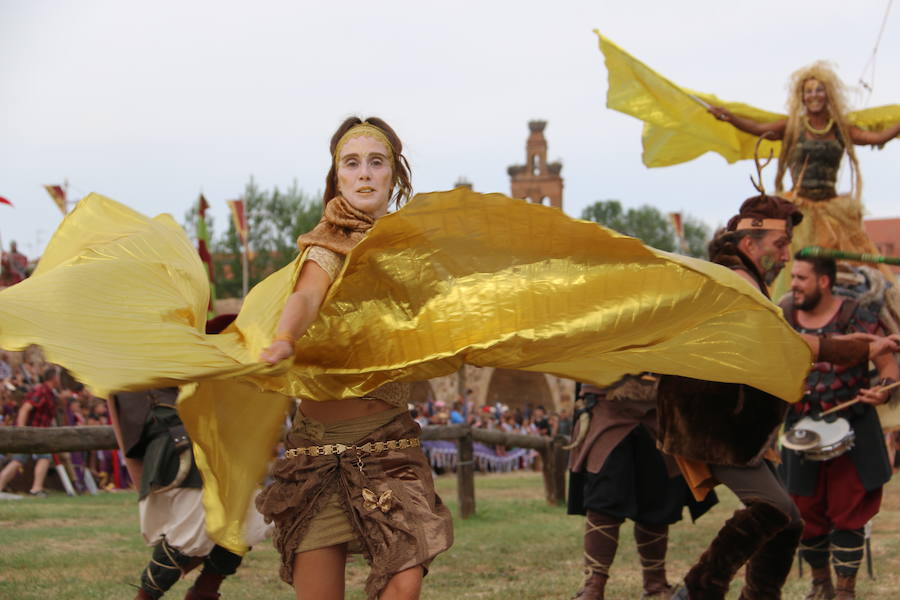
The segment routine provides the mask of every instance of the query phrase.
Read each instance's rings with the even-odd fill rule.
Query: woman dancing
[[[568,218],[560,211],[493,194],[478,194],[465,189],[424,194],[393,214],[385,215],[390,197],[404,198],[409,195],[408,172],[399,140],[383,122],[352,120],[334,138],[323,223],[299,241],[304,250],[290,263],[251,289],[236,320],[218,336],[203,335],[209,293],[208,276],[185,232],[166,214],[151,219],[96,193],[83,199],[55,233],[33,277],[0,293],[0,347],[14,349],[38,342],[50,361],[64,365],[97,395],[181,385],[177,409],[193,441],[197,464],[203,475],[207,530],[216,543],[238,555],[246,550],[242,522],[279,439],[291,396],[305,399],[288,440],[289,455],[274,468],[275,481],[257,506],[277,525],[283,577],[298,588],[299,597],[339,597],[343,589],[343,557],[360,550],[373,564],[366,591],[370,597],[416,597],[428,562],[451,544],[449,517],[433,491],[428,468],[418,449],[418,429],[405,413],[405,386],[391,382],[424,380],[454,373],[464,364],[545,372],[602,385],[641,370],[751,385],[790,401],[798,400],[810,353],[776,308],[740,282],[737,275],[706,262],[659,252],[597,225]]]
[[[360,398],[301,403],[286,441],[287,455],[276,463],[273,474],[275,480],[261,495],[256,503],[267,520],[276,522],[275,543],[282,555],[281,577],[294,586],[298,600],[344,598],[344,570],[348,552],[361,552],[373,567],[366,586],[369,598],[418,599],[423,577],[431,560],[452,544],[452,516],[435,493],[430,467],[419,445],[419,427],[408,412],[409,383],[390,383]],[[325,215],[319,226],[299,239],[301,248],[309,248],[294,289],[282,312],[274,341],[262,353],[262,360],[274,364],[294,354],[294,345],[318,315],[319,308],[346,255],[376,219],[386,214],[391,198],[397,204],[410,197],[410,174],[398,135],[383,121],[374,117],[363,121],[355,117],[345,120],[331,139],[332,164],[325,183]]]

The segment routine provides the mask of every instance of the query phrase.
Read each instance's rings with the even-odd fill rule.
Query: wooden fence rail
[[[457,473],[459,510],[461,518],[466,518],[475,513],[474,442],[478,441],[486,444],[535,449],[541,454],[546,498],[549,503],[562,506],[565,502],[565,476],[567,468],[567,453],[563,448],[567,440],[560,436],[554,438],[474,428],[464,425],[428,426],[423,428],[422,439],[456,441],[458,449]],[[30,427],[0,427],[0,453],[48,453],[116,449],[117,445],[112,426],[79,426],[75,427],[34,428]]]
[[[47,428],[33,427],[0,427],[0,453],[10,453],[31,454],[116,449],[118,448],[112,426],[68,426]]]

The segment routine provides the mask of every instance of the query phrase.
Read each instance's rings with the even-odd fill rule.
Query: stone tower
[[[511,178],[511,195],[516,198],[521,198],[533,203],[547,204],[562,210],[562,203],[563,181],[560,175],[562,164],[558,162],[552,163],[547,163],[547,143],[543,133],[547,121],[530,121],[528,124],[530,132],[526,145],[526,163],[522,165],[513,165],[508,168],[508,173]]]

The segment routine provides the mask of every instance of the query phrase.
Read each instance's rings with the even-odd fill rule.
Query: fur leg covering
[[[760,547],[785,528],[791,520],[787,515],[770,504],[758,502],[736,512],[725,524],[698,561],[687,574],[684,581],[690,600],[724,600],[731,581],[739,568],[753,556]]]
[[[799,524],[780,531],[763,544],[752,556],[746,566],[745,586],[739,600],[781,600],[781,591],[793,564],[794,556],[802,534],[803,526]]]

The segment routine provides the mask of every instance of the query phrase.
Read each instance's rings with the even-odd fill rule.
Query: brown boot
[[[660,525],[640,524],[636,522],[634,526],[634,536],[641,562],[643,582],[643,590],[642,599],[668,600],[672,594],[673,588],[668,584],[665,565],[668,539],[668,525]]]
[[[834,600],[836,596],[836,592],[832,582],[830,565],[823,568],[812,568],[812,587],[804,600]]]
[[[836,600],[855,600],[855,594],[856,574],[848,576],[837,575],[836,592]]]
[[[604,600],[605,596],[605,588],[608,577],[598,573],[589,573],[586,578],[581,589],[577,593],[572,600]]]
[[[690,570],[683,580],[690,600],[723,600],[728,591],[730,582],[741,566],[751,558],[756,552],[761,547],[776,534],[782,531],[789,522],[789,517],[777,508],[764,502],[757,502],[735,512],[731,519],[726,522],[695,565]]]
[[[184,600],[217,600],[221,597],[218,591],[222,581],[227,577],[224,575],[217,574],[205,568],[198,577],[193,586],[187,592]]]
[[[584,548],[586,578],[583,585],[574,598],[578,600],[605,600],[605,588],[609,575],[609,570],[617,552],[619,529],[622,521],[602,513],[588,510],[585,527]]]

